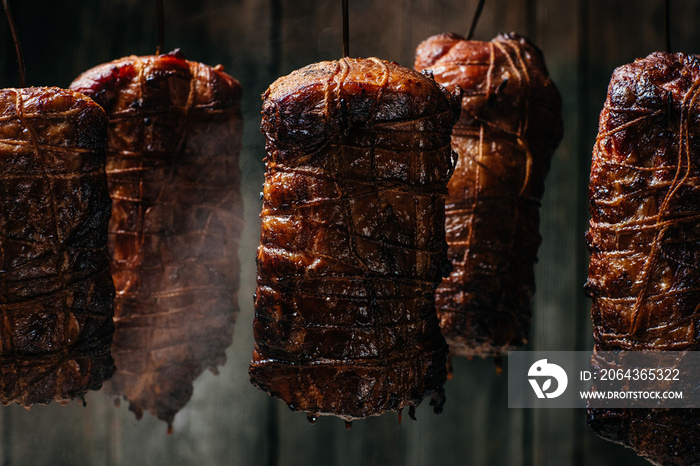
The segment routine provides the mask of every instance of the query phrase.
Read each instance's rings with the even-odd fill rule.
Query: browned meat
[[[700,303],[700,140],[700,105],[697,99],[700,88],[700,62],[696,57],[680,54],[656,53],[614,70],[607,99],[600,116],[599,131],[594,149],[589,188],[591,219],[587,240],[591,256],[586,290],[592,298],[592,315],[596,348],[603,350],[700,350],[697,328]],[[589,410],[589,424],[600,436],[634,448],[638,454],[657,464],[700,464],[699,436],[700,414],[697,410],[597,410]]]
[[[101,386],[115,371],[110,352],[113,330],[112,322],[114,289],[110,273],[107,246],[107,226],[110,216],[110,202],[105,174],[106,114],[97,104],[79,93],[57,88],[0,89],[0,317],[0,403],[6,405],[14,402],[26,407],[36,403],[67,402]]]
[[[71,86],[92,97],[106,109],[110,120],[107,156],[107,172],[113,204],[110,232],[111,265],[117,291],[115,303],[115,341],[112,349],[118,370],[107,388],[112,394],[125,396],[138,418],[145,409],[169,423],[191,397],[193,381],[207,368],[213,371],[225,362],[225,350],[231,343],[234,324],[238,312],[237,295],[239,282],[238,243],[243,221],[238,160],[242,134],[240,107],[241,88],[238,82],[217,68],[185,60],[177,50],[167,55],[123,58],[94,68],[82,74]]]
[[[377,59],[344,59],[310,65],[275,81],[264,95],[262,130],[267,138],[266,170],[254,324],[255,346],[250,372],[252,383],[293,408],[314,415],[334,415],[349,421],[417,405],[427,396],[431,396],[438,412],[444,401],[447,347],[439,329],[434,306],[434,290],[449,267],[444,232],[444,199],[453,161],[449,143],[451,128],[459,113],[458,101],[430,79],[414,71]]]
[[[529,332],[531,313],[530,302],[535,290],[534,268],[541,239],[539,232],[539,207],[551,158],[562,137],[561,98],[547,71],[541,52],[526,39],[515,34],[500,35],[490,42],[470,41],[454,34],[441,34],[428,38],[416,50],[415,69],[431,71],[436,81],[451,89],[459,86],[464,90],[461,116],[453,130],[452,145],[459,157],[446,202],[446,230],[453,270],[437,289],[436,302],[441,328],[453,353],[466,356],[498,356],[525,343]]]
[[[696,409],[588,409],[588,424],[600,437],[630,448],[653,464],[664,466],[686,466],[700,464],[700,454],[697,442],[700,437],[700,412]]]

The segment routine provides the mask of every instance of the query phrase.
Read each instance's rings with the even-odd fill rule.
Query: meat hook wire
[[[157,18],[157,26],[158,42],[156,51],[156,55],[160,55],[164,49],[164,11],[163,0],[156,0]]]
[[[475,11],[469,31],[466,37],[466,40],[472,40],[474,32],[482,11],[486,0],[480,0]]]
[[[16,29],[10,9],[8,2],[8,0],[2,0],[5,13],[12,34],[13,40],[15,46],[17,58],[19,69],[19,87],[26,87],[26,78],[25,80],[26,70],[22,52]]]
[[[342,0],[342,8],[343,30],[343,57],[349,57],[349,31],[348,8],[348,0]]]
[[[665,21],[665,32],[666,52],[671,53],[671,45],[670,22],[670,0],[665,0],[665,7],[664,11]]]

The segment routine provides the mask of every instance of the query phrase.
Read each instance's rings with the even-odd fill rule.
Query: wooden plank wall
[[[583,410],[508,410],[505,375],[497,375],[492,361],[455,359],[454,379],[446,385],[448,400],[443,415],[434,415],[427,405],[417,409],[417,422],[388,415],[354,423],[350,432],[339,419],[322,418],[314,425],[248,384],[247,367],[251,352],[255,255],[259,231],[259,192],[263,177],[264,140],[259,132],[260,95],[275,78],[310,63],[340,57],[340,0],[166,0],[166,48],[180,47],[188,58],[212,64],[220,63],[244,85],[245,136],[242,156],[246,225],[240,253],[242,264],[241,311],[227,363],[218,376],[206,373],[196,383],[192,402],[176,417],[173,435],[166,435],[166,426],[148,415],[138,422],[123,403],[118,409],[103,393],[89,393],[86,405],[36,407],[29,411],[13,406],[0,409],[0,457],[3,465],[124,465],[173,464],[284,466],[339,465],[591,465],[646,464],[631,451],[596,438],[586,425]],[[549,69],[564,98],[565,137],[553,161],[542,209],[543,243],[536,271],[538,291],[534,302],[535,314],[529,348],[544,350],[587,350],[592,344],[587,300],[582,292],[588,262],[583,236],[588,220],[586,187],[591,151],[610,74],[615,67],[664,47],[663,0],[519,0],[488,0],[474,38],[488,41],[498,32],[515,30],[531,37],[544,51]],[[125,55],[154,53],[156,39],[154,2],[130,0],[14,0],[15,15],[25,51],[29,84],[67,86],[82,70]],[[445,31],[465,33],[478,0],[350,0],[351,55],[376,56],[411,66],[416,45],[430,35]],[[698,52],[700,2],[672,2],[673,49],[680,51]],[[7,26],[1,20],[0,76],[4,87],[16,86],[15,62]]]

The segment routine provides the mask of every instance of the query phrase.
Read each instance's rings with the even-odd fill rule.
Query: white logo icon
[[[542,359],[533,363],[528,372],[528,377],[536,377],[528,379],[534,391],[538,398],[555,398],[561,395],[566,389],[568,382],[568,378],[565,371],[559,366],[555,364],[547,363],[547,359]],[[551,387],[553,378],[557,383],[555,391],[548,391]],[[538,382],[537,377],[546,378],[543,382],[541,386]]]

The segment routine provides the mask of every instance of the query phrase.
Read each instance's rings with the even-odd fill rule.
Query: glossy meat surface
[[[0,404],[17,403],[27,408],[36,403],[67,402],[101,386],[115,370],[110,351],[113,331],[112,321],[114,289],[110,273],[107,246],[107,226],[110,216],[110,203],[105,173],[105,152],[107,119],[103,110],[92,101],[79,93],[57,88],[0,89],[0,317]]]
[[[539,207],[551,158],[562,137],[561,98],[547,71],[541,52],[526,39],[515,34],[500,35],[490,42],[469,41],[455,34],[441,34],[429,38],[419,45],[416,52],[415,69],[430,71],[438,82],[450,89],[463,88],[462,113],[452,133],[452,145],[459,157],[446,202],[446,230],[453,270],[436,291],[436,303],[442,331],[453,353],[466,356],[499,356],[526,343],[531,317],[531,300],[535,291],[534,268],[541,239],[539,231]]]
[[[610,83],[606,102],[600,116],[598,136],[594,147],[589,188],[591,219],[587,239],[591,256],[586,290],[592,298],[592,315],[596,347],[602,350],[700,350],[697,327],[700,304],[700,170],[700,106],[697,99],[700,87],[700,61],[694,56],[658,52],[616,69]],[[700,453],[697,449],[700,419],[698,411],[685,409],[651,410],[589,410],[589,424],[600,436],[634,448],[638,454],[657,464],[700,464]]]
[[[458,100],[423,74],[372,57],[313,64],[275,81],[264,95],[262,130],[266,137],[266,166],[254,325],[255,347],[250,369],[251,383],[288,404],[290,408],[314,415],[335,415],[348,421],[415,406],[429,395],[439,412],[444,401],[447,347],[440,332],[434,306],[434,290],[449,268],[444,231],[444,197],[453,166],[449,135],[459,112]]]
[[[207,368],[213,371],[225,362],[225,349],[231,344],[234,325],[238,311],[237,296],[239,281],[238,244],[242,223],[239,157],[242,134],[240,106],[241,88],[238,82],[217,68],[185,60],[177,50],[166,55],[123,58],[88,70],[75,80],[72,87],[92,97],[107,110],[110,122],[107,155],[107,172],[113,205],[109,234],[113,273],[116,289],[114,355],[118,371],[107,388],[112,394],[125,396],[138,418],[144,409],[171,424],[175,415],[191,398],[193,381]]]

